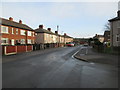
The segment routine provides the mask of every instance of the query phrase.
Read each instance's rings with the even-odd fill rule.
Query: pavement
[[[73,56],[76,58],[80,60],[84,60],[83,61],[96,63],[107,64],[111,65],[118,66],[118,55],[114,55],[102,53],[99,53],[96,51],[91,47],[82,47],[82,49],[81,47],[79,51],[78,49],[78,52]]]
[[[73,57],[79,49],[83,48],[85,47],[80,46],[76,46],[76,47],[53,48],[51,49],[41,50],[30,52],[13,55],[7,56],[3,56],[3,58],[2,58],[4,62],[2,65],[2,87],[5,88],[118,88],[118,68],[112,65],[107,64],[97,63],[85,62],[77,59]],[[84,49],[82,52],[86,52]]]

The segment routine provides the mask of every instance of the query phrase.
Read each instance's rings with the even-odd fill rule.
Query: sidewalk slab
[[[87,48],[86,48],[81,49],[85,51],[87,49],[88,50],[86,55],[86,53],[83,54],[83,52],[80,50],[74,57],[80,60],[86,61],[87,62],[91,62],[100,63],[113,65],[118,66],[118,55],[112,55],[103,53],[99,53],[93,50],[95,49],[89,47]],[[82,53],[82,54],[81,54],[81,53]]]

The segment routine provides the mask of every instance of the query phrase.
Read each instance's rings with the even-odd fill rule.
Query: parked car
[[[72,47],[76,45],[72,42],[68,42],[70,43],[66,43],[66,46]]]
[[[89,46],[87,43],[82,46],[87,46],[85,47]]]

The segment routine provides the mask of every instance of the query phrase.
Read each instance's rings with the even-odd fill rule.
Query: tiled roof
[[[74,38],[67,35],[60,35],[67,38]]]
[[[48,30],[40,28],[34,30],[36,31],[34,32],[39,33],[48,33],[49,34],[56,35],[56,34]]]
[[[0,18],[1,24],[2,25],[4,25],[14,27],[27,30],[34,30],[25,24],[21,24],[17,22],[8,20],[6,19]]]

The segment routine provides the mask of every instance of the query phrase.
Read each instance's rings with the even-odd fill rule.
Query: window
[[[16,34],[18,34],[18,29],[16,29]]]
[[[31,39],[27,39],[27,42],[28,44],[32,44],[32,40]]]
[[[116,41],[119,42],[120,40],[120,35],[118,33],[116,36]]]
[[[20,40],[21,44],[25,44],[25,39],[22,39]]]
[[[2,40],[1,45],[4,45],[8,44],[8,38],[1,38],[1,42]]]
[[[4,26],[1,26],[1,33],[8,33],[8,27]]]
[[[12,28],[12,34],[14,34],[14,28]]]
[[[28,31],[28,36],[32,36],[32,32],[30,31]]]
[[[25,30],[21,30],[21,35],[25,35]]]

